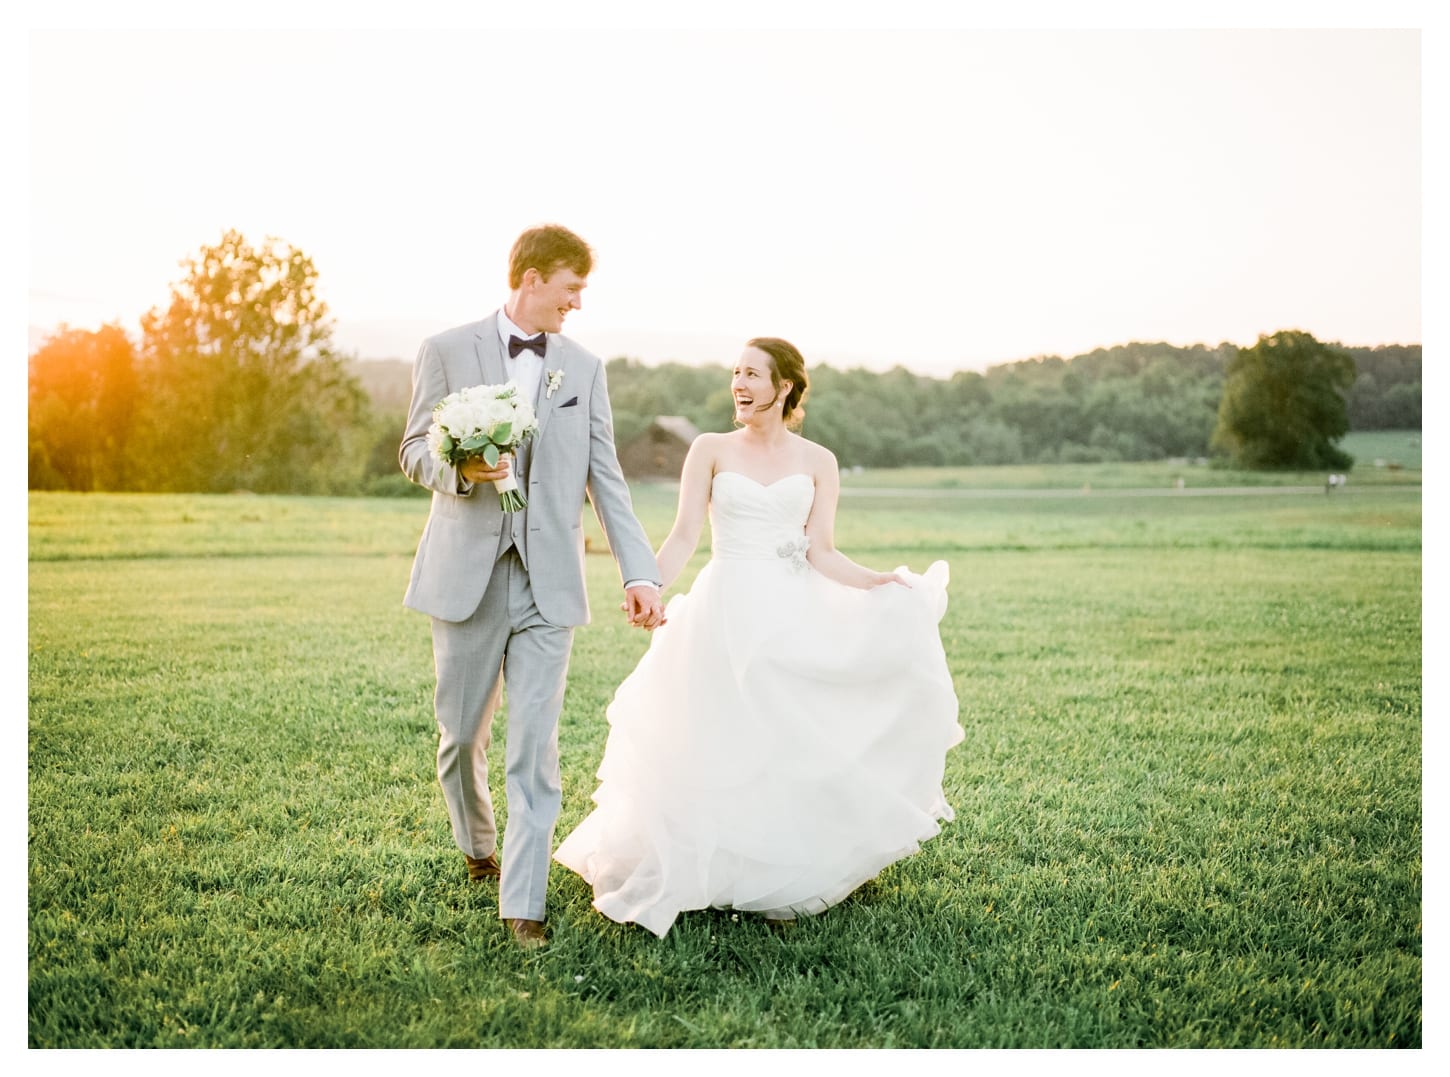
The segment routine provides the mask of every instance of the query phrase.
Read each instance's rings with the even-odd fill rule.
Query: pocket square
[[[575,406],[579,403],[577,395],[570,398],[566,401],[558,406],[560,408],[567,408]]]

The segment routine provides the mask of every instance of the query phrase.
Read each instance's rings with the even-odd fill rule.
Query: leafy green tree
[[[966,435],[967,447],[966,463],[984,466],[1018,464],[1026,460],[1021,431],[995,417],[988,417],[971,424]]]
[[[1240,349],[1228,366],[1212,444],[1232,456],[1238,467],[1290,469],[1349,468],[1353,459],[1333,443],[1349,431],[1346,396],[1356,380],[1354,360],[1340,349],[1320,343],[1309,333],[1289,330],[1261,336],[1254,347]]]
[[[1358,375],[1348,401],[1351,430],[1386,429],[1418,429],[1422,426],[1421,405],[1422,362],[1421,346],[1387,345],[1373,348],[1345,347],[1354,360]]]
[[[348,492],[359,488],[368,458],[368,401],[362,388],[332,349],[329,312],[317,293],[318,274],[309,256],[274,238],[255,247],[236,231],[228,231],[219,242],[183,263],[187,275],[173,287],[169,305],[142,318],[141,372],[146,406],[137,442],[136,469],[147,489],[182,491]]]
[[[733,411],[729,369],[718,365],[692,366],[673,362],[648,367],[637,360],[619,357],[607,361],[606,372],[614,421],[615,440],[619,444],[625,444],[648,428],[657,416],[684,416],[701,431],[730,430]]]
[[[1422,429],[1422,385],[1418,382],[1413,384],[1399,384],[1391,386],[1385,393],[1382,401],[1383,429]]]
[[[93,331],[73,329],[63,326],[30,357],[28,427],[30,488],[43,489],[98,490],[126,488],[126,459],[137,406],[137,376],[135,347],[123,329],[111,323]]]

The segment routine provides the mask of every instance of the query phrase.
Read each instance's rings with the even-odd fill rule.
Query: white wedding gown
[[[595,908],[614,921],[638,923],[662,938],[681,911],[714,907],[760,912],[781,920],[826,909],[936,834],[953,813],[941,790],[945,753],[964,736],[937,625],[946,608],[947,564],[938,560],[920,577],[898,569],[914,587],[890,584],[866,591],[831,582],[804,562],[804,525],[815,497],[812,478],[798,473],[764,486],[737,472],[716,474],[710,504],[714,554],[687,593],[674,597],[637,668],[623,681],[606,713],[611,726],[592,813],[566,838],[554,857],[593,885]]]

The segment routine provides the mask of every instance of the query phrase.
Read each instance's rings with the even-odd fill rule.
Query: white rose
[[[514,409],[507,399],[496,398],[487,402],[480,410],[481,426],[491,430],[501,423],[512,423],[514,419]]]
[[[474,419],[474,409],[469,402],[463,400],[446,401],[437,414],[437,421],[445,430],[453,434],[458,435],[468,430]]]
[[[514,420],[517,429],[522,430],[532,428],[536,422],[536,414],[531,404],[525,398],[520,397],[515,400],[513,408]]]

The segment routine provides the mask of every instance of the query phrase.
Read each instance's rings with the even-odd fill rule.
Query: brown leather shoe
[[[548,941],[544,922],[535,920],[510,918],[505,921],[518,945],[527,951],[546,946]]]
[[[469,881],[496,880],[501,876],[501,868],[495,854],[480,859],[464,854],[468,869]]]

